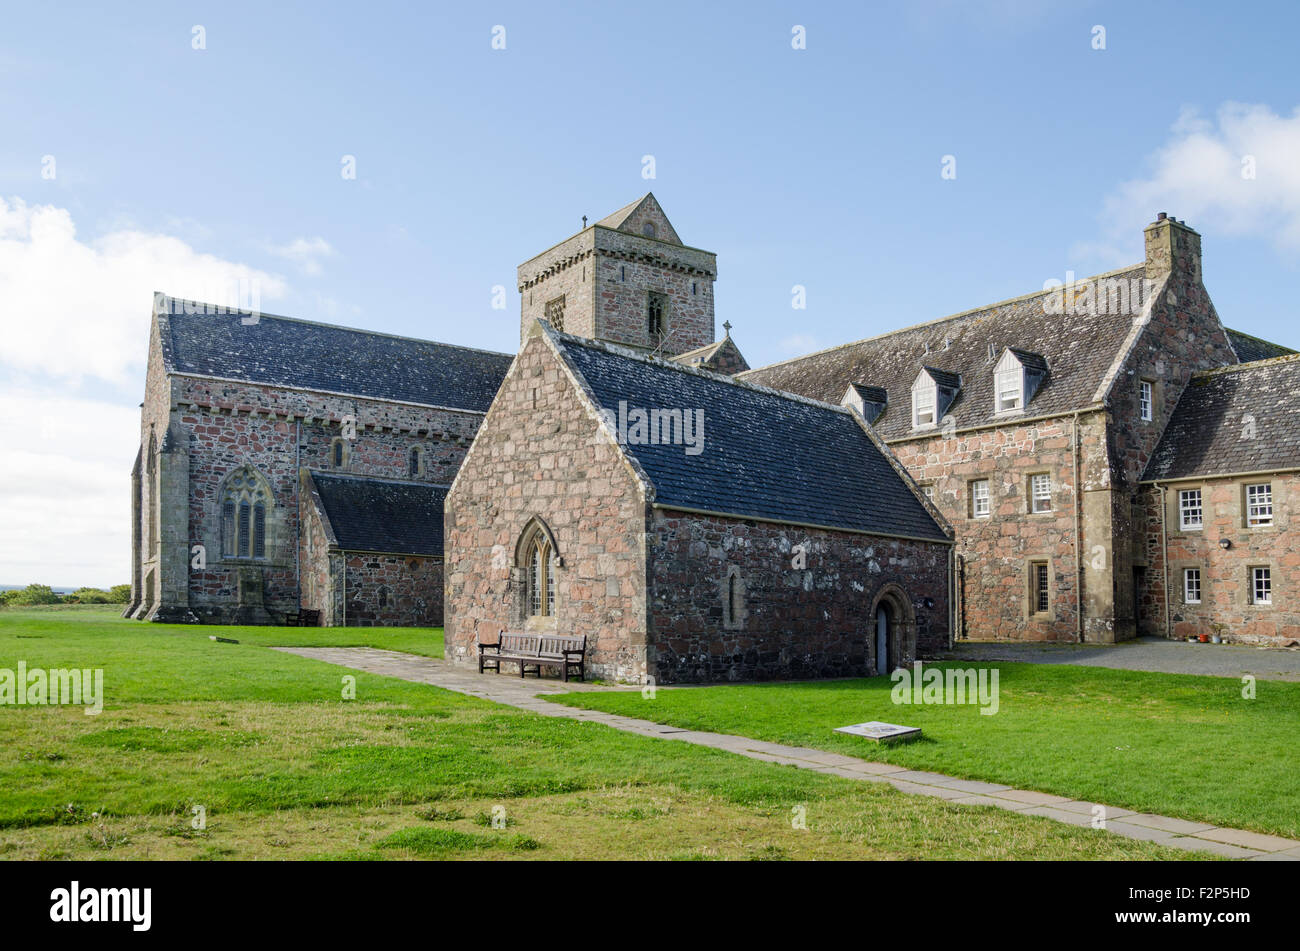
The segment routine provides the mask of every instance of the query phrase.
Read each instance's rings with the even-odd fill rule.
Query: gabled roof
[[[448,489],[445,485],[389,480],[311,471],[309,477],[332,544],[344,551],[443,556],[443,508]]]
[[[1206,371],[1193,376],[1181,396],[1144,475],[1143,481],[1283,470],[1300,468],[1300,354]]]
[[[959,374],[945,371],[929,366],[922,366],[921,371],[930,377],[937,385],[953,390],[959,390],[961,387],[961,378]],[[920,373],[916,374],[919,378]]]
[[[1008,347],[1007,350],[1011,352],[1024,367],[1032,371],[1036,371],[1042,373],[1046,373],[1048,369],[1048,365],[1046,360],[1042,355],[1018,348],[1014,347]]]
[[[1239,359],[1243,364],[1288,355],[1297,352],[1290,348],[1277,344],[1234,330],[1225,328],[1230,342]]]
[[[682,243],[659,203],[651,191],[647,194],[600,220],[595,225],[634,234],[642,235],[641,226],[646,219],[655,222],[657,239],[676,244]]]
[[[850,383],[848,387],[852,388],[859,398],[868,403],[876,403],[883,404],[887,403],[887,391],[882,387],[871,386],[857,383]]]
[[[733,339],[728,335],[721,340],[671,357],[674,362],[689,366],[697,366],[722,372],[734,373],[749,369],[748,365]],[[737,368],[733,370],[727,368],[733,366]]]
[[[1059,290],[1040,292],[738,374],[740,379],[826,401],[838,401],[851,381],[866,380],[895,394],[907,394],[923,365],[961,377],[962,394],[948,411],[959,429],[996,422],[993,371],[999,356],[1008,346],[1043,359],[1053,369],[1025,409],[1025,415],[1043,415],[1087,407],[1121,351],[1138,313],[1096,314],[1049,314],[1048,297],[1063,293]],[[895,400],[874,425],[884,439],[902,438],[913,434],[907,400]],[[1110,280],[1141,281],[1146,276],[1144,265],[1085,279],[1097,283]]]
[[[160,296],[156,302],[165,371],[241,381],[482,412],[486,412],[512,360],[510,355],[265,314],[249,324],[237,313],[219,313],[217,307]]]
[[[920,500],[914,488],[851,411],[746,384],[718,374],[639,357],[632,352],[544,329],[557,350],[581,379],[599,408],[617,415],[622,404],[625,419],[630,409],[701,411],[703,416],[702,452],[688,456],[684,444],[620,444],[649,480],[656,506],[717,512],[736,517],[780,521],[884,535],[947,541],[949,537]]]

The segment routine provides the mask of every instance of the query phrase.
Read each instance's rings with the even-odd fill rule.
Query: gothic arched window
[[[408,454],[408,476],[412,478],[418,477],[421,473],[422,469],[422,452],[420,447],[411,447]]]
[[[335,468],[343,468],[347,462],[348,452],[348,448],[346,442],[343,438],[336,438],[332,441],[330,455],[331,465]]]
[[[221,550],[223,557],[253,558],[257,559],[266,558],[267,510],[272,501],[268,486],[251,466],[243,466],[227,479],[221,495]]]
[[[554,617],[557,574],[560,563],[553,537],[547,527],[539,519],[532,519],[524,531],[516,549],[516,563],[522,571],[524,586],[524,614],[528,617]]]

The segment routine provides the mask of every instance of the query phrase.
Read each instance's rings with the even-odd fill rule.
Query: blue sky
[[[1161,210],[1185,219],[1204,234],[1205,282],[1226,324],[1300,348],[1291,291],[1300,258],[1300,73],[1293,67],[1300,8],[1282,2],[1244,9],[1211,3],[736,3],[405,5],[221,3],[12,6],[0,44],[0,321],[11,344],[0,358],[0,397],[42,418],[45,448],[4,465],[7,492],[31,501],[34,523],[0,536],[0,582],[109,583],[127,579],[126,475],[135,451],[131,417],[140,398],[151,289],[191,295],[234,273],[259,276],[266,311],[505,351],[517,346],[516,264],[652,189],[685,242],[718,253],[717,312],[754,366],[944,315],[1142,259],[1141,228]],[[77,517],[68,495],[112,499],[111,518]],[[102,414],[99,442],[70,449],[88,412]],[[790,309],[794,284],[807,287],[807,310]],[[493,285],[509,289],[506,310],[491,309]],[[806,28],[806,50],[791,49],[793,26]],[[356,179],[341,177],[343,155],[356,156]],[[1257,177],[1243,180],[1238,163],[1254,155]],[[65,457],[82,473],[51,480]],[[956,157],[956,179],[940,177],[946,155]],[[491,49],[495,25],[505,26],[505,50]],[[655,179],[643,178],[644,155],[654,156]],[[1094,49],[1094,26],[1105,27],[1105,49]],[[192,48],[197,25],[207,48]]]

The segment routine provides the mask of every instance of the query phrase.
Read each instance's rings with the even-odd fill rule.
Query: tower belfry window
[[[565,296],[562,295],[547,302],[545,306],[545,318],[555,330],[564,332]]]
[[[652,340],[658,340],[664,336],[666,324],[667,300],[666,295],[656,292],[649,292],[647,308],[648,326],[648,332]]]

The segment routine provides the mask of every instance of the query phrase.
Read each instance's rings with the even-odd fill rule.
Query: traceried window
[[[1142,380],[1139,384],[1140,416],[1142,421],[1153,421],[1154,399],[1154,386],[1152,382],[1147,380]]]
[[[530,615],[549,617],[554,616],[555,598],[555,581],[556,559],[554,550],[547,536],[541,532],[537,532],[530,542],[528,553],[528,594]]]
[[[1271,482],[1261,484],[1250,484],[1245,487],[1246,495],[1246,501],[1247,525],[1251,527],[1271,526],[1273,522],[1273,504]]]
[[[1184,572],[1184,602],[1188,604],[1200,604],[1202,599],[1201,572],[1200,568],[1186,568]]]
[[[1050,474],[1041,473],[1030,476],[1030,505],[1032,513],[1046,513],[1052,511],[1052,488]]]
[[[1271,568],[1264,566],[1258,566],[1250,568],[1251,578],[1251,600],[1253,604],[1264,605],[1272,605]]]
[[[1200,489],[1192,489],[1179,491],[1179,522],[1181,530],[1200,530],[1203,526],[1203,516],[1202,493]]]
[[[986,517],[990,515],[991,511],[990,485],[988,479],[973,481],[970,485],[970,505],[972,517]]]
[[[562,295],[547,302],[544,309],[544,317],[556,331],[564,331],[565,301],[566,296]]]
[[[266,558],[267,513],[272,500],[265,484],[251,467],[245,466],[231,475],[223,488],[221,503],[221,550],[223,557],[252,558],[257,559]]]
[[[666,295],[658,292],[648,292],[648,331],[652,340],[658,340],[664,336],[666,327],[667,308],[668,304]]]

